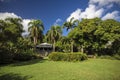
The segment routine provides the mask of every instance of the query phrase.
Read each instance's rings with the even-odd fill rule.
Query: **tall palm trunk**
[[[30,35],[33,39],[34,43],[34,47],[36,47],[37,42],[38,38],[38,36],[41,36],[41,34],[38,34],[44,30],[44,28],[43,24],[41,20],[33,20],[29,22],[28,25],[29,26],[28,30],[30,33]]]
[[[78,46],[78,52],[81,52],[81,48],[82,47]]]
[[[36,45],[36,37],[35,36],[33,37],[34,41],[34,45]]]
[[[73,39],[71,39],[71,53],[73,53],[73,47],[74,43]],[[72,27],[71,30],[72,31],[73,31]]]
[[[82,44],[81,51],[83,53],[84,53],[84,49]]]
[[[71,47],[71,53],[73,53],[73,45],[74,43],[72,38]]]
[[[33,37],[34,41],[34,51],[36,49],[37,39],[34,35],[34,39]]]
[[[54,39],[53,48],[53,52],[55,52],[55,41]]]
[[[74,43],[73,39],[71,39],[72,43],[71,41],[71,53],[73,53],[73,47]],[[73,28],[70,29],[73,31]]]

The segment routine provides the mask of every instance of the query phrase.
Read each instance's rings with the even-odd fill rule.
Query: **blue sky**
[[[27,25],[27,24],[30,20],[35,19],[39,19],[43,21],[45,29],[44,33],[48,30],[49,30],[52,25],[56,25],[57,24],[62,25],[64,21],[69,21],[70,18],[73,17],[80,20],[83,18],[88,18],[88,19],[92,18],[97,17],[101,18],[103,20],[110,19],[114,19],[118,21],[120,21],[120,0],[0,0],[0,19],[3,19],[9,16],[10,17],[19,17],[23,19],[24,30],[25,28],[26,32],[25,34],[29,33],[27,31],[28,26]],[[65,35],[67,34],[66,30],[63,30],[63,35]]]

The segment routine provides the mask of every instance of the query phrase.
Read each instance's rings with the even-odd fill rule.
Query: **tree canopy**
[[[34,45],[36,45],[38,41],[38,39],[42,40],[41,41],[43,40],[39,38],[41,38],[42,38],[43,34],[44,26],[42,21],[40,20],[32,20],[32,21],[28,23],[28,27],[29,25],[28,31],[31,33],[29,34],[32,39],[33,41],[34,39]]]
[[[44,28],[43,22],[40,20],[33,20],[29,22],[28,26],[29,26],[28,30],[29,32],[29,36],[27,37],[23,37],[22,34],[24,32],[21,18],[7,18],[4,20],[0,20],[0,61],[3,62],[8,62],[15,59],[23,60],[32,59],[33,57],[32,58],[34,51],[33,45],[35,48],[37,43],[38,44],[44,41],[45,42],[47,42],[53,44],[53,51],[68,52],[80,52],[88,54],[107,55],[116,55],[116,54],[120,55],[120,22],[112,19],[102,20],[100,18],[86,19],[78,20],[74,20],[74,18],[71,18],[70,21],[67,21],[63,23],[63,26],[55,25],[51,26],[50,30],[47,31],[47,33],[43,34]],[[62,34],[62,28],[66,28],[68,31],[70,28],[68,35],[64,36]],[[34,46],[33,44],[34,42]]]

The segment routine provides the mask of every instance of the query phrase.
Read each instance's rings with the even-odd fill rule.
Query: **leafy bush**
[[[114,59],[114,57],[107,55],[101,55],[103,56],[99,56],[98,58],[103,59]]]
[[[102,55],[97,57],[97,58],[104,59],[109,59],[116,60],[120,60],[120,55],[116,54],[114,55],[109,56],[111,55]]]
[[[38,54],[36,54],[31,50],[26,50],[28,51],[24,51],[20,53],[15,54],[13,59],[16,60],[21,61],[25,61],[33,59],[42,59],[42,57],[37,55]]]
[[[0,53],[0,64],[5,64],[13,62],[12,55],[8,53]]]
[[[7,50],[8,49],[2,48],[0,48],[0,64],[5,64],[13,62],[13,54],[10,54],[12,53]]]
[[[9,50],[6,48],[0,48],[0,64],[6,64],[11,63],[17,61],[25,61],[35,59],[43,59],[43,57],[42,57],[38,54],[32,51],[34,50],[31,49],[27,49],[29,50],[20,49],[22,50],[16,49],[19,51],[15,53],[15,49],[13,52],[13,50]]]
[[[49,57],[51,60],[56,61],[61,61],[63,56],[63,54],[55,52],[54,52],[50,54]]]
[[[82,61],[87,59],[87,55],[82,53],[64,53],[54,52],[49,55],[49,59],[55,61]]]
[[[120,55],[117,54],[116,53],[113,57],[118,60],[120,60]]]

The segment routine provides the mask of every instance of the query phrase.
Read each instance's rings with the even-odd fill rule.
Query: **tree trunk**
[[[55,52],[55,41],[54,39],[53,48],[53,52]]]
[[[82,52],[81,51],[80,49],[81,49],[79,45],[78,48],[78,52]]]
[[[36,45],[36,37],[32,38],[34,39],[34,45]]]
[[[74,44],[73,39],[71,39],[71,53],[73,53],[73,46]],[[73,31],[72,27],[71,30],[72,31]]]
[[[36,43],[36,37],[34,37],[34,50],[36,49],[36,45],[37,41]]]
[[[84,52],[83,45],[82,44],[81,51],[83,54]]]
[[[36,38],[36,45],[37,43],[37,36]]]
[[[72,39],[71,46],[71,53],[73,53],[73,41]]]

